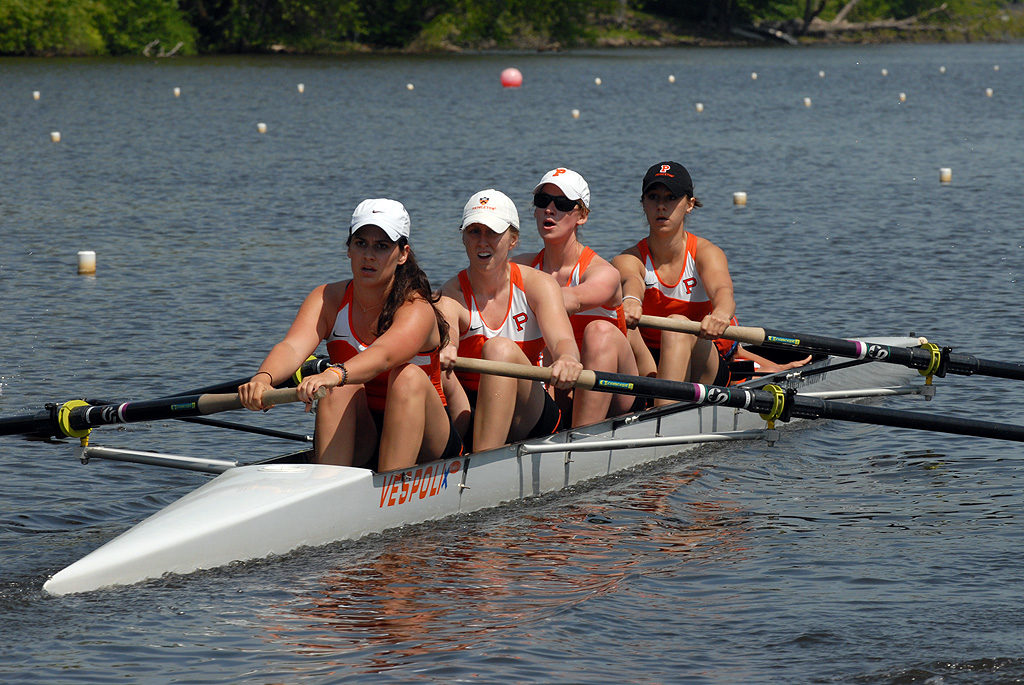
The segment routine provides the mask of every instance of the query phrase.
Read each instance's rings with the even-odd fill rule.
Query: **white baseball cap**
[[[590,209],[590,190],[586,180],[578,173],[568,168],[555,168],[546,173],[532,191],[536,194],[544,185],[549,183],[558,187],[569,200],[581,200],[586,208]]]
[[[392,241],[398,241],[402,236],[408,240],[411,222],[409,215],[402,203],[390,199],[376,198],[363,200],[353,212],[350,225],[350,235],[354,234],[359,228],[369,225],[377,226],[383,230]]]
[[[510,226],[519,231],[520,224],[518,212],[512,200],[506,194],[494,189],[486,189],[473,194],[467,202],[464,208],[462,226],[462,230],[475,223],[481,223],[497,233],[503,233],[508,230]]]

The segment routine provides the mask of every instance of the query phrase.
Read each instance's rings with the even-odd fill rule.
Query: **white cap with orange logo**
[[[569,200],[581,200],[586,208],[590,209],[590,190],[586,180],[578,173],[568,168],[556,168],[547,172],[533,190],[536,194],[544,184],[552,184],[558,187]]]
[[[494,189],[486,189],[473,194],[467,202],[464,208],[462,226],[462,230],[475,223],[483,224],[497,233],[505,233],[511,226],[518,230],[520,226],[518,212],[512,200],[502,192]]]

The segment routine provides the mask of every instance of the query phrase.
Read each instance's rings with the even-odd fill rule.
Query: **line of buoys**
[[[737,206],[745,206],[747,203],[747,196],[746,192],[741,191],[733,192],[733,204]]]
[[[940,168],[939,172],[940,178],[940,183],[947,184],[951,182],[952,176],[952,172],[951,168]]]
[[[262,134],[266,133],[267,129],[267,127],[266,123],[260,122],[258,123],[257,124],[257,129],[260,134]]]
[[[521,73],[517,68],[510,67],[505,69],[501,72],[500,79],[501,85],[505,88],[517,88],[521,87],[523,81],[523,77]]]
[[[77,262],[78,274],[83,275],[92,275],[96,273],[96,255],[95,251],[87,250],[77,251]]]
[[[52,142],[56,143],[60,142],[61,138],[61,133],[58,131],[54,131],[50,133],[50,138]]]

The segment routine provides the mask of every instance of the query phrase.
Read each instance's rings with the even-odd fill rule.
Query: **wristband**
[[[624,302],[627,299],[631,299],[635,300],[642,305],[643,303],[642,299],[636,296],[630,295],[625,295],[621,297]]]
[[[270,384],[273,385],[273,378],[271,374],[269,372],[265,371],[258,371],[250,380],[251,383],[258,375],[263,374],[267,374],[270,379]]]
[[[332,371],[338,375],[340,379],[339,387],[344,386],[347,382],[348,372],[346,368],[343,363],[339,365],[332,365],[327,367],[327,370]]]

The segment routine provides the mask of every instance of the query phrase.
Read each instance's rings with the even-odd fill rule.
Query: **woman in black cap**
[[[613,262],[622,276],[623,309],[640,373],[666,379],[726,385],[729,379],[726,355],[734,343],[722,339],[723,352],[715,342],[732,320],[735,313],[733,286],[725,253],[710,241],[688,232],[684,226],[686,216],[702,203],[693,195],[693,185],[688,171],[680,163],[668,161],[651,166],[643,180],[641,203],[649,225],[648,236],[616,257]],[[701,325],[699,336],[644,328],[637,331],[636,326],[642,314],[699,321]]]

